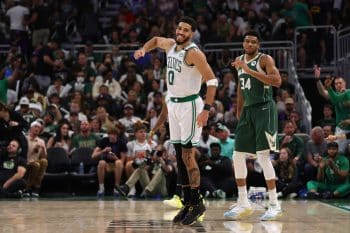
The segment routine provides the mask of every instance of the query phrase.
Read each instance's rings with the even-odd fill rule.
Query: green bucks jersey
[[[273,99],[272,92],[272,86],[265,84],[254,77],[248,74],[240,67],[237,69],[238,73],[238,77],[240,84],[240,86],[244,100],[244,106],[249,106],[270,101]],[[259,53],[252,59],[247,62],[245,55],[240,55],[239,59],[244,61],[248,66],[252,70],[262,73],[266,73],[260,66],[260,58],[265,54]]]

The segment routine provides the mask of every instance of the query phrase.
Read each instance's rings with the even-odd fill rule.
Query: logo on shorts
[[[269,145],[270,149],[270,150],[275,151],[277,151],[277,142],[276,144],[277,138],[277,132],[276,132],[272,135],[269,133],[265,131],[265,135]]]

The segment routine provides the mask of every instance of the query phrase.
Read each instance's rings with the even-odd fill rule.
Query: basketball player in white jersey
[[[199,193],[200,179],[200,173],[195,158],[193,146],[198,144],[201,133],[202,126],[206,125],[208,118],[210,106],[213,103],[218,82],[212,70],[209,65],[203,52],[192,42],[192,38],[196,29],[196,22],[191,17],[183,17],[179,22],[177,27],[175,40],[171,38],[155,37],[145,43],[143,47],[134,53],[135,60],[141,58],[148,52],[156,48],[165,50],[167,57],[167,72],[166,79],[168,91],[165,99],[168,112],[170,133],[170,139],[176,150],[179,174],[181,176],[184,195],[184,206],[174,218],[172,222],[187,225],[192,225],[204,213],[205,207],[200,199]],[[204,102],[199,96],[199,92],[201,87],[202,82],[206,82],[207,86],[206,98]]]

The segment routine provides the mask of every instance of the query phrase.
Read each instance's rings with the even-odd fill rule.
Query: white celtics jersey
[[[168,51],[167,56],[167,73],[166,77],[168,92],[169,97],[183,97],[198,94],[200,90],[202,81],[202,76],[198,70],[195,66],[186,64],[185,59],[186,54],[189,49],[199,49],[196,44],[192,43],[186,47],[179,51],[175,51],[176,42],[173,47]]]
[[[148,144],[147,140],[142,143],[139,142],[135,140],[134,140],[127,143],[128,153],[128,157],[133,157],[142,158],[146,157],[146,154],[151,152],[156,146],[157,145],[156,143],[152,141],[152,145]]]

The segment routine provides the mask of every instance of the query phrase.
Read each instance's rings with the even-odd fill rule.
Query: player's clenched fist
[[[135,51],[134,53],[134,57],[136,60],[144,56],[145,55],[145,51],[142,47],[141,49]]]

